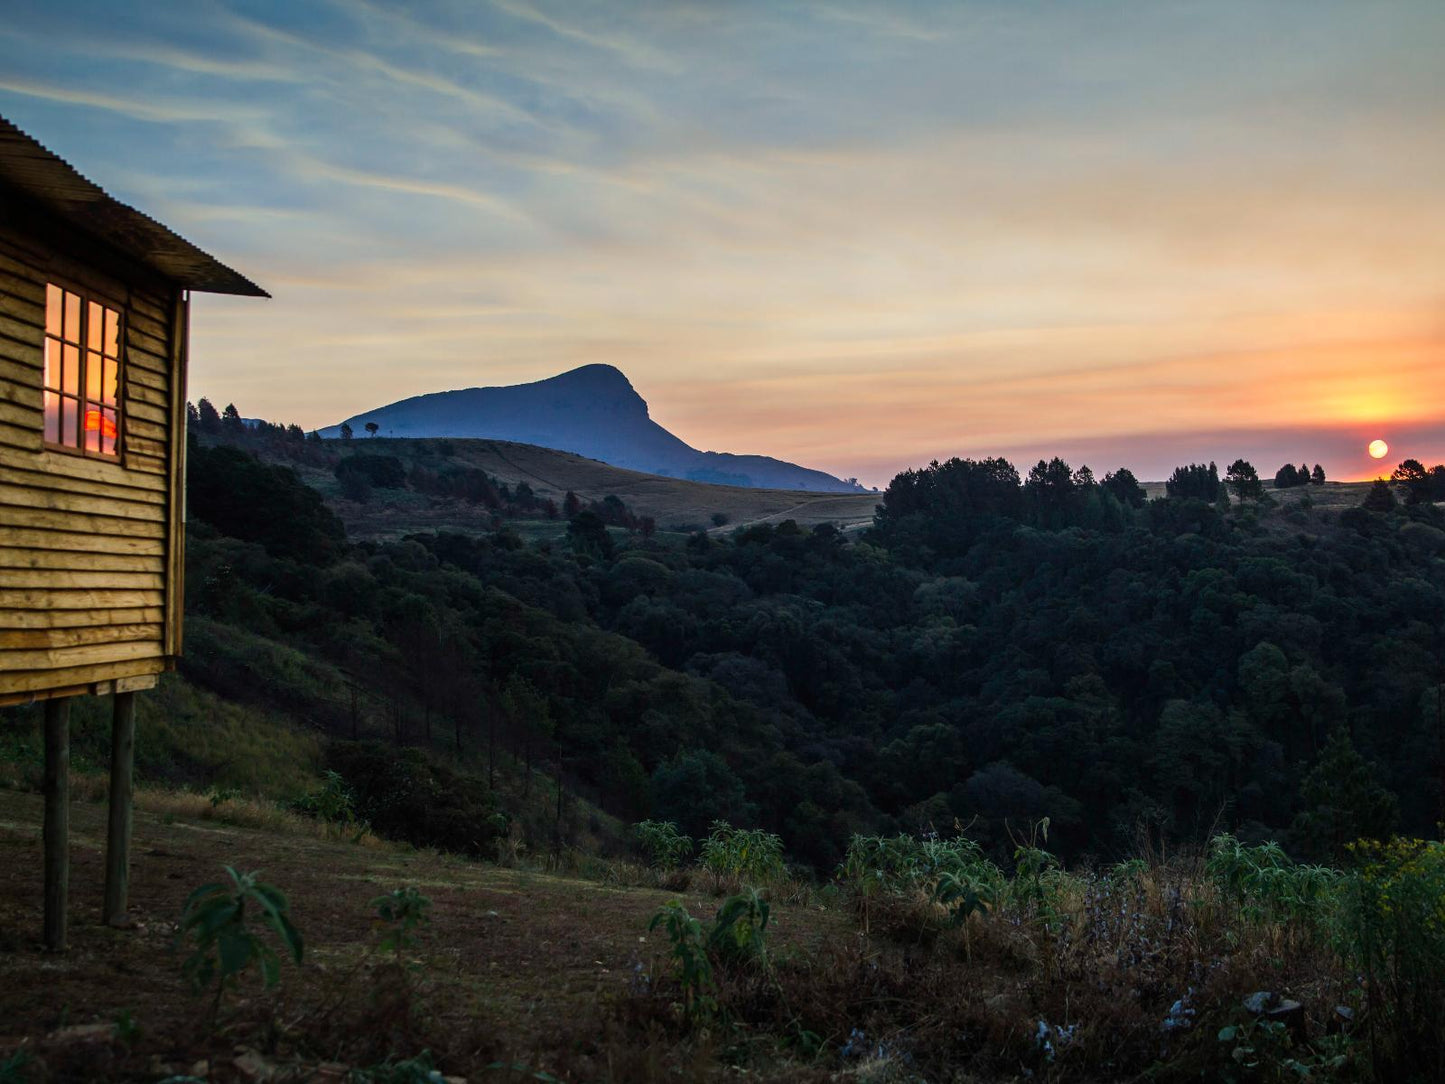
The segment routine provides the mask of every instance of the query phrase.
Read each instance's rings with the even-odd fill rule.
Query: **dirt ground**
[[[173,1073],[209,1080],[343,1079],[344,1070],[431,1049],[444,1072],[477,1080],[536,1079],[531,1071],[551,1069],[575,1079],[575,1064],[608,1057],[597,1035],[606,1026],[598,1006],[625,992],[637,975],[665,970],[664,946],[646,932],[647,921],[670,893],[507,869],[397,847],[375,848],[136,812],[130,901],[136,928],[118,931],[98,924],[103,878],[104,804],[79,802],[71,808],[70,950],[58,957],[41,951],[41,801],[38,795],[0,790],[0,1055],[0,1080],[7,1061],[23,1050],[20,1080],[160,1079]],[[254,973],[223,1003],[217,1028],[206,1024],[207,997],[194,994],[179,973],[184,951],[174,945],[176,921],[191,890],[223,874],[222,864],[254,870],[289,895],[293,920],[307,940],[304,967],[285,962],[279,987],[266,993]],[[377,951],[371,899],[402,885],[413,885],[432,899],[431,920],[399,970]],[[773,927],[784,942],[802,935],[786,907],[776,907]],[[712,915],[718,901],[691,891],[685,901],[695,915]],[[573,1051],[570,1070],[554,1069],[558,1051]],[[527,1066],[528,1073],[490,1067],[498,1061]]]

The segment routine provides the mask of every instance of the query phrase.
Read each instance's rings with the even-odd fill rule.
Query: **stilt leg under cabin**
[[[44,810],[43,831],[44,901],[43,938],[46,950],[58,952],[66,948],[69,866],[68,842],[69,830],[69,698],[56,698],[46,701],[44,715]]]
[[[134,692],[117,692],[113,698],[112,745],[109,790],[108,830],[105,863],[105,883],[102,919],[105,923],[116,926],[126,925],[128,892],[129,856],[133,817],[133,773],[136,705]]]

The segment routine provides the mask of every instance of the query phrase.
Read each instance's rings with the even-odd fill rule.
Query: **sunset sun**
[[[1375,459],[1382,459],[1389,453],[1389,445],[1382,439],[1376,439],[1371,441],[1368,447],[1368,452],[1371,457]]]

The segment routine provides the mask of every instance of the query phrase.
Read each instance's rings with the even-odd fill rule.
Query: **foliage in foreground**
[[[280,890],[259,880],[259,871],[240,874],[232,866],[224,866],[230,881],[209,883],[196,889],[188,898],[179,925],[179,937],[194,939],[194,950],[181,969],[198,991],[215,984],[212,1012],[219,1006],[221,995],[254,962],[260,971],[264,985],[269,988],[280,979],[280,956],[247,919],[258,918],[262,930],[269,929],[298,966],[303,959],[303,938],[289,918],[289,902]]]

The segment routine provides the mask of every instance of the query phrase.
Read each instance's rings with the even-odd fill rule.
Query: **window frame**
[[[41,351],[42,443],[43,449],[124,466],[127,453],[124,403],[126,382],[127,305],[115,295],[78,282],[70,277],[47,271],[42,302]],[[87,383],[91,350],[88,343],[89,308],[92,303],[117,314],[115,414],[116,433],[113,453],[85,448],[83,422],[87,405],[96,401],[89,398]],[[52,388],[47,382],[46,359],[47,344],[54,339],[49,328],[49,290],[53,287],[62,291],[62,336],[57,340],[63,352],[66,345],[78,345],[79,361],[75,394]],[[54,393],[78,402],[77,425],[82,442],[78,445],[48,439],[45,434],[45,396]],[[64,338],[63,309],[65,293],[79,297],[80,316],[79,343],[75,344]],[[104,332],[102,328],[100,356],[105,357]],[[99,408],[106,410],[103,387]]]

